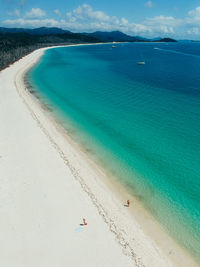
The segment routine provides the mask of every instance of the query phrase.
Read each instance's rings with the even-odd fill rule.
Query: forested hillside
[[[22,57],[38,48],[49,46],[65,44],[91,43],[100,42],[155,42],[175,42],[177,41],[169,38],[163,38],[149,39],[137,36],[133,37],[118,31],[106,32],[82,33],[73,33],[69,31],[63,30],[59,28],[49,28],[43,27],[34,29],[18,28],[4,28],[0,27],[0,70],[1,70]]]
[[[72,33],[57,34],[43,35],[33,35],[26,33],[0,33],[0,71],[6,67],[22,57],[28,54],[38,48],[55,45],[65,44],[80,43],[89,43],[100,42],[97,38],[80,34]]]

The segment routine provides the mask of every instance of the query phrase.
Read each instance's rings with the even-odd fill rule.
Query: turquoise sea
[[[121,182],[127,188],[131,191],[175,239],[193,254],[196,259],[200,261],[200,42],[190,43],[180,42],[176,43],[138,43],[116,44],[116,48],[112,48],[112,44],[68,47],[47,50],[41,60],[28,74],[28,78],[37,96],[51,108],[59,121],[68,131],[75,140],[83,145],[88,152],[92,156]],[[138,65],[137,61],[145,61],[146,65]]]

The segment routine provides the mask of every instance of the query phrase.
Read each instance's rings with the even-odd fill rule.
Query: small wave
[[[181,52],[179,51],[166,49],[160,48],[155,47],[154,49],[167,52],[172,53],[179,54],[187,56],[196,57],[200,57],[200,55],[196,55],[188,53]]]

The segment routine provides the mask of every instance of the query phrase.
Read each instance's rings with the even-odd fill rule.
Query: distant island
[[[150,39],[138,36],[131,36],[123,33],[119,31],[105,32],[97,31],[93,33],[82,33],[85,35],[90,37],[94,37],[102,41],[103,42],[177,42],[176,40],[169,38],[158,38]]]
[[[50,46],[71,44],[88,43],[115,42],[177,42],[176,40],[169,38],[159,38],[149,39],[137,36],[130,36],[119,31],[105,32],[98,31],[93,33],[74,33],[69,31],[54,27],[49,28],[45,27],[35,28],[37,29],[15,28],[8,28],[0,27],[0,70],[4,69],[4,68],[26,55],[38,48]]]

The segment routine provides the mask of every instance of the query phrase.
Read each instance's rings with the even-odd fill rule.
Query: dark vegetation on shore
[[[156,39],[153,40],[140,37],[136,37],[130,36],[118,31],[108,32],[81,33],[74,33],[57,28],[47,28],[43,27],[35,29],[15,28],[4,28],[0,27],[0,71],[24,56],[39,48],[50,46],[61,45],[75,44],[84,43],[109,42],[155,42],[153,41],[162,42],[176,42],[175,40],[168,38],[161,39],[161,38]]]
[[[39,48],[50,46],[61,45],[73,44],[84,43],[92,43],[99,42],[98,38],[83,35],[79,34],[66,33],[62,34],[37,35],[33,35],[26,33],[0,33],[0,70],[1,70],[18,60],[24,56]]]

